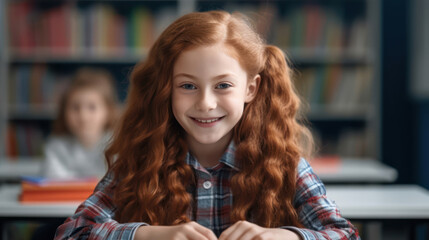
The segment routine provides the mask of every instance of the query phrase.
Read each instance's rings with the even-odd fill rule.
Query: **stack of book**
[[[81,202],[85,200],[93,193],[94,189],[98,182],[98,178],[85,178],[57,179],[34,177],[24,177],[22,181],[22,191],[19,199],[21,203],[25,203],[60,202]]]

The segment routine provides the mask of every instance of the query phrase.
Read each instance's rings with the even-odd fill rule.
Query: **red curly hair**
[[[188,186],[195,185],[195,176],[190,166],[184,162],[188,149],[184,138],[186,134],[174,117],[171,106],[173,65],[183,51],[196,47],[223,43],[251,77],[260,74],[261,78],[257,95],[252,102],[246,104],[242,118],[234,128],[233,138],[236,145],[236,160],[242,169],[231,178],[230,184],[234,199],[231,214],[231,221],[245,220],[251,215],[256,224],[266,227],[276,227],[284,225],[301,226],[293,202],[296,186],[297,166],[301,156],[306,156],[307,151],[312,149],[312,139],[307,128],[299,123],[298,110],[301,102],[294,91],[291,80],[291,71],[281,50],[273,46],[267,46],[242,15],[218,11],[191,13],[178,19],[165,30],[154,44],[145,62],[135,66],[131,75],[131,84],[126,109],[112,144],[106,152],[109,169],[113,173],[116,180],[113,200],[117,207],[115,218],[120,222],[142,221],[154,225],[174,225],[190,221],[188,214],[192,197],[186,190]]]

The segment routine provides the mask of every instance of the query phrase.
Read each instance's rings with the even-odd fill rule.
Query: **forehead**
[[[229,48],[228,48],[223,44],[216,44],[216,45],[196,47],[185,51],[180,54],[174,65],[174,75],[181,73],[185,73],[195,75],[201,74],[205,75],[209,74],[220,74],[224,72],[229,72],[239,74],[246,74],[245,70],[243,69],[238,60],[234,57]]]
[[[78,88],[80,89],[76,89],[72,90],[68,96],[68,102],[72,102],[80,101],[78,102],[87,101],[102,101],[103,98],[101,93],[98,90],[90,88]]]

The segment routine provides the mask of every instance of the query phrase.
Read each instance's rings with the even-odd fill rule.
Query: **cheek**
[[[66,125],[68,129],[72,134],[75,134],[80,131],[78,130],[81,128],[79,119],[77,115],[71,112],[66,112],[65,117]]]
[[[191,104],[190,98],[187,96],[183,94],[177,93],[173,93],[172,98],[172,109],[175,116],[177,119],[177,115],[182,114],[188,109]]]
[[[105,106],[100,106],[97,110],[97,112],[96,113],[98,118],[100,122],[107,122],[109,115],[108,117],[109,109]]]
[[[223,99],[223,105],[222,103],[223,108],[235,116],[241,116],[243,112],[245,102],[244,101],[244,96],[238,94],[236,95],[232,95],[231,97]]]
[[[65,112],[65,119],[67,124],[70,125],[75,125],[78,120],[78,114],[75,112],[71,110],[69,110]]]

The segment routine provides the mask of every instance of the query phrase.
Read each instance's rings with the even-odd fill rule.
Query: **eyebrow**
[[[178,77],[183,76],[189,78],[193,80],[198,80],[198,78],[190,74],[184,73],[181,73],[177,74],[173,77],[174,79]],[[225,73],[227,74],[222,74],[217,76],[212,79],[213,80],[219,80],[225,78],[229,76],[235,76],[232,74]]]

